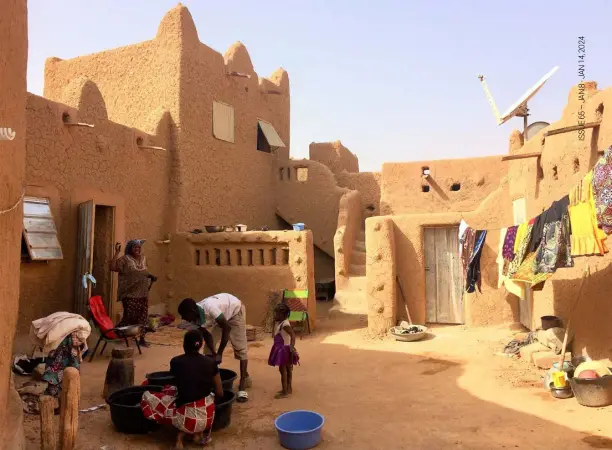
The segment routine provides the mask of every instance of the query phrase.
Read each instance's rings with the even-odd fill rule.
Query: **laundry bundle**
[[[91,332],[91,328],[87,320],[80,315],[66,312],[57,312],[46,317],[35,320],[31,323],[30,332],[30,339],[32,343],[38,347],[42,348],[44,353],[55,350],[66,337],[74,333],[80,342],[85,343]]]

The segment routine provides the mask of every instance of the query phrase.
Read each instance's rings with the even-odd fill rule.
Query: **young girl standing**
[[[284,398],[292,393],[292,379],[293,365],[299,364],[299,357],[295,349],[295,334],[288,320],[290,313],[290,309],[287,304],[282,303],[277,305],[274,311],[274,318],[275,322],[273,331],[274,343],[270,353],[268,362],[270,366],[278,366],[281,376],[282,390],[276,394],[276,398]]]

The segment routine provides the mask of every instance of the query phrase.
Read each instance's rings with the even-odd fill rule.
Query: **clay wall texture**
[[[247,323],[258,326],[262,325],[268,308],[268,300],[271,292],[281,292],[285,289],[309,289],[308,307],[312,328],[316,323],[316,309],[314,277],[313,237],[311,232],[279,231],[262,232],[200,234],[196,235],[181,233],[172,235],[168,251],[169,269],[167,276],[167,290],[165,294],[170,309],[175,311],[182,299],[188,297],[198,300],[221,292],[228,292],[242,300],[246,307]]]
[[[499,156],[490,157],[450,160],[428,161],[405,163],[384,163],[382,170],[381,193],[381,215],[394,215],[450,211],[465,212],[474,210],[486,197],[498,187],[502,178],[506,176],[507,163],[501,161]],[[429,168],[430,176],[425,180],[422,175],[423,168]],[[451,187],[455,183],[460,183],[460,190],[452,192]],[[429,186],[429,192],[422,192],[422,186]]]
[[[341,172],[355,173],[359,173],[359,165],[357,156],[354,154],[338,140],[333,142],[311,143],[309,147],[309,159],[325,165],[336,175],[343,173]]]
[[[275,213],[274,169],[277,158],[288,158],[288,149],[282,149],[276,154],[257,151],[257,118],[271,122],[285,144],[289,146],[289,82],[287,73],[280,68],[267,79],[257,77],[246,49],[240,42],[231,47],[224,56],[199,41],[194,22],[186,7],[179,5],[168,12],[160,24],[156,38],[149,41],[65,61],[54,58],[48,60],[45,77],[45,97],[59,101],[65,88],[76,77],[84,76],[95,82],[107,104],[108,115],[111,120],[147,131],[152,118],[160,108],[169,112],[172,118],[172,173],[169,192],[173,200],[175,229],[187,230],[207,224],[226,224],[245,223],[252,228],[267,225],[274,228],[277,224]],[[212,114],[213,100],[233,105],[235,117],[235,144],[217,140],[212,133]],[[248,74],[251,78],[229,76],[230,71]]]
[[[585,104],[580,99],[577,85],[568,94],[568,102],[559,120],[523,144],[521,134],[515,131],[510,138],[510,154],[541,152],[541,169],[538,168],[538,158],[521,159],[508,162],[508,169],[511,200],[525,197],[528,217],[537,215],[552,202],[561,198],[593,167],[599,156],[596,152],[612,145],[612,116],[608,115],[612,107],[612,88],[598,90],[595,82],[587,82],[585,88]],[[532,327],[539,326],[540,316],[554,314],[567,321],[571,306],[575,302],[584,268],[588,262],[592,275],[587,279],[582,296],[573,313],[571,326],[575,333],[573,352],[577,354],[584,353],[594,358],[612,357],[612,332],[609,326],[612,316],[609,301],[612,294],[612,256],[608,254],[602,257],[595,256],[574,258],[575,268],[558,270],[550,280],[546,282],[542,291],[533,292]],[[584,140],[579,140],[578,131],[544,137],[546,130],[576,125],[578,121],[578,113],[581,109],[586,113],[585,122],[601,121],[600,127],[585,130]],[[612,249],[612,240],[608,238],[607,247]]]
[[[57,311],[72,310],[76,267],[76,253],[79,204],[93,199],[96,204],[115,207],[115,240],[123,243],[132,238],[147,239],[144,249],[151,273],[162,273],[163,250],[153,242],[163,238],[168,229],[167,221],[169,157],[166,151],[138,148],[136,141],[138,136],[162,146],[167,141],[168,119],[163,114],[159,118],[159,135],[150,135],[110,121],[98,115],[88,115],[80,112],[94,109],[103,110],[99,99],[86,94],[94,89],[90,81],[84,81],[82,88],[81,110],[34,95],[28,94],[26,114],[27,118],[27,195],[49,198],[64,256],[63,260],[26,263],[21,264],[21,300],[18,332],[27,332],[31,321]],[[93,124],[94,128],[66,126],[61,118],[68,111],[74,121]],[[150,303],[158,303],[160,299],[153,288]]]
[[[8,0],[2,3],[2,13],[0,21],[0,84],[2,91],[0,105],[0,128],[10,128],[16,134],[13,140],[0,140],[0,186],[0,253],[2,260],[0,267],[0,298],[2,302],[2,313],[0,317],[0,424],[0,448],[9,450],[18,450],[25,447],[22,423],[22,406],[11,384],[11,372],[13,337],[18,314],[19,300],[20,241],[22,226],[23,204],[20,200],[24,186],[26,127],[25,114],[26,90],[26,71],[28,47],[27,30],[27,5],[25,0]]]
[[[352,253],[354,244],[363,224],[363,218],[361,214],[360,201],[360,194],[356,191],[350,191],[343,195],[340,200],[337,228],[334,238],[335,258],[335,273],[336,289],[340,290],[345,287],[348,281]]]
[[[337,180],[338,186],[348,189],[358,191],[360,194],[361,210],[364,217],[370,217],[380,215],[381,184],[382,174],[379,172],[365,172],[353,173],[343,172],[335,175]]]

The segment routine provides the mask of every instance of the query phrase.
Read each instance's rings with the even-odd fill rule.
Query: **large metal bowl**
[[[418,325],[412,325],[420,329],[420,331],[416,333],[404,334],[399,333],[396,331],[398,327],[393,327],[389,329],[389,333],[398,341],[407,342],[411,342],[418,341],[424,338],[427,334],[428,328],[424,326]]]
[[[122,327],[118,327],[117,330],[118,330],[126,337],[134,337],[138,336],[141,332],[141,327],[138,325],[127,325],[129,326]]]
[[[209,225],[204,227],[207,233],[214,233],[226,231],[224,226],[211,226]]]

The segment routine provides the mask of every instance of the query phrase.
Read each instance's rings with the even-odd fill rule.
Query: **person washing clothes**
[[[292,384],[293,366],[299,363],[299,356],[295,349],[295,334],[288,319],[290,314],[290,309],[287,304],[281,303],[275,307],[274,314],[274,320],[275,320],[273,332],[274,338],[274,343],[269,356],[268,363],[271,366],[277,366],[281,375],[281,382],[282,390],[275,395],[277,399],[286,397],[292,394]]]
[[[183,344],[184,354],[173,358],[170,362],[170,371],[176,381],[176,386],[166,387],[160,392],[154,392],[146,391],[143,395],[140,406],[146,418],[161,424],[171,424],[177,428],[178,432],[175,449],[179,450],[183,449],[183,441],[185,434],[193,435],[194,441],[201,446],[209,443],[215,411],[215,399],[223,399],[223,390],[219,370],[213,359],[200,353],[203,343],[202,333],[198,330],[192,330],[185,333]]]
[[[235,358],[240,361],[240,379],[239,390],[237,394],[237,401],[242,402],[248,401],[248,395],[246,389],[251,387],[251,381],[248,372],[248,359],[246,329],[245,312],[244,306],[238,298],[228,293],[221,293],[196,302],[190,298],[185,298],[178,307],[178,311],[182,319],[198,326],[202,332],[208,350],[219,365],[222,361],[222,356],[229,340],[232,344]],[[213,335],[207,330],[210,330],[218,336],[218,331],[221,330],[219,345],[216,352]]]

